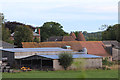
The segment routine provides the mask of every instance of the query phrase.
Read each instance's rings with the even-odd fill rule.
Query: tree
[[[107,29],[106,30],[102,32],[102,40],[116,40],[120,42],[120,24],[118,24],[111,26],[111,25],[107,27]]]
[[[120,43],[120,24],[117,24],[116,27],[117,30],[115,30],[116,32],[115,31],[116,37],[116,38]]]
[[[34,42],[40,43],[39,42],[39,40],[36,36],[33,41]]]
[[[77,38],[79,31],[75,31],[76,32],[74,32]]]
[[[10,31],[7,27],[6,29],[3,25],[2,30],[2,40],[9,43],[13,43],[12,39],[11,41],[10,38]]]
[[[5,28],[5,21],[3,13],[0,13],[0,37],[1,35],[0,39],[1,41],[2,40],[9,43],[13,43],[12,39],[11,41],[10,38],[10,30],[7,28]],[[1,39],[1,38],[2,38],[3,39]]]
[[[39,27],[38,30],[40,27],[41,32],[41,41],[45,41],[46,40],[51,36],[61,36],[68,35],[68,33],[66,33],[63,29],[62,30],[63,26],[61,26],[61,24],[54,22],[47,22],[42,25],[44,26]]]
[[[72,63],[73,61],[72,54],[66,53],[61,53],[59,56],[59,61],[61,66],[66,70],[68,66],[69,67]]]
[[[14,41],[15,45],[19,46],[17,47],[22,47],[22,44],[20,43],[25,42],[31,42],[33,39],[33,34],[31,29],[27,26],[20,26],[16,28],[14,35]]]
[[[5,21],[5,27],[9,29],[10,31],[11,29],[11,33],[15,32],[15,29],[20,26],[27,26],[33,30],[34,32],[35,29],[36,28],[30,25],[26,25],[26,24],[14,21],[14,22],[7,21],[6,23]]]

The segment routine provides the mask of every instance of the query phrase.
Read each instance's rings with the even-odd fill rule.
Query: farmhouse
[[[19,48],[9,49],[11,48],[7,49],[1,49],[0,50],[2,50],[2,53],[3,63],[6,63],[6,65],[8,64],[12,67],[19,68],[23,66],[29,67],[33,69],[49,69],[60,70],[64,69],[59,65],[59,60],[58,62],[59,57],[58,55],[65,52],[69,54],[72,54],[73,56],[74,61],[80,61],[85,63],[84,68],[98,68],[102,67],[102,58],[101,56],[97,56],[89,54],[87,54],[87,52],[86,48],[82,48],[84,49],[80,52],[76,52],[71,49],[67,49],[67,48],[66,49],[57,47],[46,47],[42,48]],[[70,69],[76,69],[75,65],[73,65],[68,68]],[[68,47],[69,46],[65,46],[67,47]]]

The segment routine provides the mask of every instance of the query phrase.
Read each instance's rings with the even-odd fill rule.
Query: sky
[[[7,21],[15,21],[20,22],[37,27],[38,25],[39,27],[42,26],[45,22],[49,22],[52,21],[60,23],[63,27],[63,29],[67,32],[76,31],[80,31],[95,32],[100,31],[99,29],[102,25],[106,24],[107,25],[113,25],[118,23],[118,4],[119,0],[0,0],[0,12],[4,13],[5,19],[7,19]]]

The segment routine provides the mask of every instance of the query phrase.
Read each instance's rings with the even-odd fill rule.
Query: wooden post
[[[21,58],[20,60],[20,69],[21,67]]]
[[[31,60],[31,69],[32,67],[32,58]]]
[[[42,68],[42,57],[41,59],[41,70]]]

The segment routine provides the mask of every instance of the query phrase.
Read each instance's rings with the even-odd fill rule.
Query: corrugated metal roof
[[[29,56],[15,56],[15,59],[20,59],[30,57],[32,55],[27,55]]]
[[[52,48],[48,47],[44,47],[46,48],[14,48],[4,49],[0,49],[1,50],[13,52],[34,52],[47,51],[73,51],[70,49],[65,49],[57,47],[50,47]]]
[[[73,54],[73,58],[103,58],[101,56],[97,56],[88,54]],[[40,56],[53,59],[59,59],[59,56],[57,55],[37,55]]]
[[[101,56],[97,56],[88,54],[73,54],[73,58],[103,58]],[[46,58],[55,59],[59,59],[59,55],[36,55],[38,56]],[[26,56],[15,56],[15,59],[19,59],[26,58],[31,56],[35,56],[33,55],[30,55]]]

